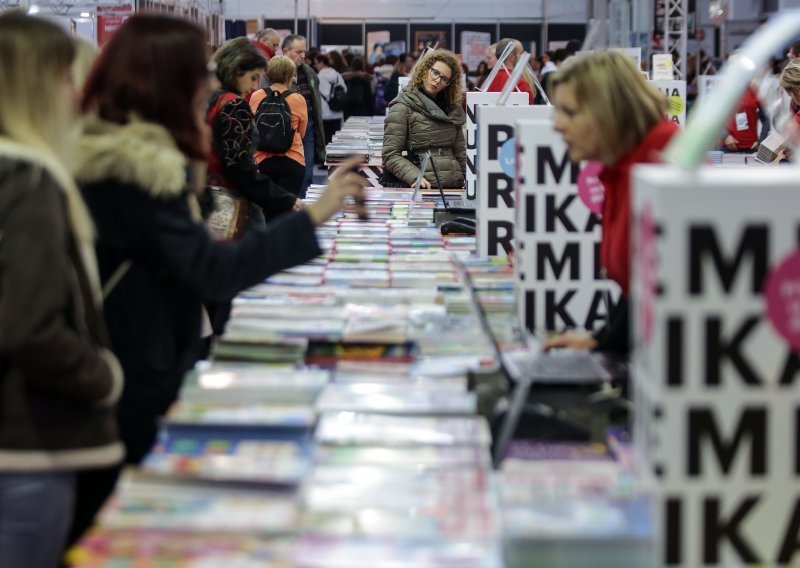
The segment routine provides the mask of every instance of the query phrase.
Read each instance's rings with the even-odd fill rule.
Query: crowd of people
[[[263,30],[254,39],[231,39],[209,57],[202,28],[173,16],[143,13],[130,17],[98,55],[54,24],[15,10],[0,14],[0,255],[0,566],[56,567],[65,548],[81,537],[114,487],[123,463],[138,464],[153,446],[159,420],[175,401],[184,375],[205,352],[204,338],[223,329],[233,296],[271,275],[320,255],[315,228],[333,216],[349,197],[363,208],[363,181],[345,165],[313,205],[303,201],[315,164],[324,160],[325,145],[345,117],[386,111],[383,157],[386,172],[402,185],[463,187],[466,167],[464,94],[469,72],[452,52],[439,49],[420,58],[379,54],[368,61],[352,54],[308,52],[305,37]],[[547,97],[554,102],[554,128],[565,141],[572,161],[599,160],[606,194],[602,215],[601,264],[622,290],[622,299],[605,329],[593,336],[567,334],[554,338],[549,345],[624,351],[628,344],[630,170],[635,164],[655,162],[678,128],[665,117],[667,98],[648,83],[629,57],[610,51],[571,59],[569,48],[542,57],[516,85],[534,105]],[[216,187],[241,205],[234,229],[216,238],[208,228],[218,211],[209,190]],[[523,53],[521,42],[507,37],[489,48],[473,84],[480,86],[505,52],[509,70]],[[800,62],[792,61],[781,72],[780,81],[800,126]],[[508,70],[499,70],[487,90],[501,91],[509,79]],[[420,172],[423,154],[431,153],[430,167]],[[733,143],[752,149],[753,140],[734,138]],[[409,86],[400,91],[399,78],[410,75]],[[739,123],[755,121],[748,109]]]
[[[361,177],[350,173],[331,180],[321,198],[309,206],[259,172],[248,151],[255,127],[251,109],[244,97],[256,86],[265,66],[277,89],[302,71],[288,56],[267,62],[248,41],[229,42],[209,60],[204,31],[189,21],[165,15],[139,14],[128,19],[99,54],[83,83],[76,41],[57,25],[16,10],[0,14],[0,79],[4,86],[0,104],[0,441],[0,567],[57,567],[66,546],[80,538],[112,491],[123,463],[137,464],[153,446],[159,419],[176,399],[183,376],[203,354],[203,337],[210,332],[207,306],[223,306],[239,292],[282,270],[320,255],[315,229],[341,208],[347,196],[363,200]],[[206,225],[208,183],[212,180],[238,192],[252,207],[245,229],[234,240],[214,241]],[[294,37],[284,50],[302,53],[302,43]],[[301,147],[302,124],[287,157]],[[299,100],[298,113],[305,111],[305,101]]]

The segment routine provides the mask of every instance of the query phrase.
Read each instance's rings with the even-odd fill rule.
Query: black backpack
[[[266,98],[259,104],[255,116],[255,129],[257,137],[256,148],[261,151],[277,154],[284,154],[291,148],[295,132],[292,126],[292,115],[290,107],[286,99],[292,92],[287,90],[282,93],[265,88]]]
[[[338,78],[336,83],[332,84],[327,101],[329,108],[333,111],[341,111],[345,109],[347,105],[348,99],[347,91],[343,85],[339,83]]]

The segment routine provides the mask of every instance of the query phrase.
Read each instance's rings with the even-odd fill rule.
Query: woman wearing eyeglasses
[[[382,152],[383,164],[386,171],[407,186],[413,185],[419,174],[420,156],[429,150],[443,187],[459,188],[464,186],[466,165],[466,149],[463,131],[465,116],[462,106],[461,67],[451,52],[437,49],[415,65],[409,85],[390,103],[385,125],[384,140]],[[433,165],[429,163],[420,185],[427,190],[436,180],[433,171]]]

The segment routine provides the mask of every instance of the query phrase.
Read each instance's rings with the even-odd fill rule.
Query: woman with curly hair
[[[464,186],[466,166],[466,146],[462,127],[466,121],[462,106],[461,67],[452,52],[437,49],[415,65],[410,83],[390,104],[386,119],[382,155],[384,169],[408,186],[412,186],[419,174],[420,156],[430,150],[433,163],[429,163],[420,186],[427,190],[435,180],[433,169],[434,162],[443,187],[458,188]],[[407,157],[402,155],[403,150],[407,152]]]

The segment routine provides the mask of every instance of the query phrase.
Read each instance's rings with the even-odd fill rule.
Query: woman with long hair
[[[619,284],[622,294],[619,302],[610,315],[609,324],[597,333],[592,335],[570,332],[556,336],[549,341],[548,347],[565,347],[624,352],[629,351],[628,297],[630,286],[630,258],[629,237],[631,170],[635,164],[659,162],[661,153],[679,128],[665,117],[667,98],[646,81],[630,58],[620,53],[608,51],[573,58],[563,64],[551,79],[555,109],[554,129],[561,134],[573,162],[592,160],[601,162],[604,168],[600,175],[605,191],[602,215],[601,263],[609,278]]]
[[[201,349],[202,302],[224,302],[276,272],[311,259],[321,254],[314,229],[340,209],[345,195],[361,195],[362,185],[354,173],[331,183],[320,199],[300,212],[284,214],[261,230],[247,230],[239,241],[213,242],[201,219],[193,190],[205,183],[204,165],[212,146],[205,119],[211,75],[206,54],[204,30],[185,20],[157,14],[137,14],[128,19],[104,48],[88,80],[82,105],[88,119],[79,146],[77,177],[97,226],[97,249],[101,280],[110,288],[104,300],[112,343],[127,377],[117,416],[128,463],[138,464],[149,451],[155,439],[158,421],[176,399],[184,374],[195,364]],[[80,478],[79,490],[92,494],[95,506],[79,512],[72,536],[78,536],[113,488],[119,470],[111,470]]]
[[[410,188],[419,175],[420,156],[430,150],[443,187],[458,188],[464,186],[466,169],[466,145],[462,127],[466,121],[462,105],[461,66],[451,52],[437,49],[416,64],[409,84],[390,104],[385,122],[382,154],[384,169]],[[433,164],[429,163],[420,185],[427,189],[435,182]]]
[[[326,141],[326,145],[330,143],[334,134],[341,128],[344,115],[342,111],[331,109],[329,104],[334,92],[335,87],[340,86],[346,94],[346,85],[344,80],[340,73],[331,66],[331,62],[328,55],[324,54],[318,54],[315,59],[314,67],[319,77],[320,83],[320,90],[322,106],[323,125]]]
[[[76,496],[76,475],[86,469],[115,466],[124,454],[116,430],[114,406],[122,389],[122,372],[118,360],[110,353],[101,311],[100,287],[93,244],[94,228],[79,191],[64,164],[69,163],[77,115],[76,89],[72,82],[72,68],[77,46],[58,25],[14,11],[0,15],[0,82],[3,86],[0,110],[0,566],[44,568],[57,567],[67,536]]]

